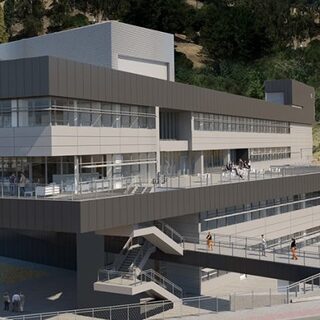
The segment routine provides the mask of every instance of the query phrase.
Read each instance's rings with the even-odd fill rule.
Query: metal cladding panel
[[[0,228],[7,228],[23,230],[30,230],[62,232],[76,232],[80,230],[80,207],[78,202],[65,202],[45,200],[17,199],[0,199]]]
[[[105,210],[104,207],[104,201],[102,200],[97,200],[96,203],[97,209],[96,207],[97,211],[97,224],[100,225],[104,225],[105,223],[105,218],[104,214],[103,214]]]
[[[97,76],[92,78],[96,79],[97,83],[97,85],[96,83],[98,91],[97,94],[96,99],[103,101],[106,99],[105,91],[106,83],[106,79],[104,70],[102,67],[98,67],[96,73],[97,71]],[[94,97],[94,92],[92,92],[92,100]],[[94,83],[92,85],[94,88]]]
[[[257,118],[310,124],[314,123],[314,99],[305,101],[306,94],[314,92],[312,88],[305,85],[288,80],[284,82],[285,90],[290,91],[289,82],[293,87],[293,96],[296,101],[303,105],[304,109],[294,108],[286,105],[281,106],[264,101],[178,83],[128,73],[101,67],[96,67],[86,64],[53,57],[39,57],[16,60],[0,61],[0,98],[25,97],[50,95],[68,98],[89,99],[99,101],[135,104],[142,105],[148,105],[187,111],[218,113],[236,116],[243,116]],[[10,88],[13,82],[15,89]]]
[[[221,209],[228,207],[241,205],[266,200],[320,190],[320,174],[311,174],[301,176],[269,179],[256,181],[233,183],[188,189],[184,189],[123,197],[99,199],[99,203],[103,201],[105,205],[94,206],[92,205],[88,206],[88,202],[93,202],[98,200],[90,200],[80,202],[81,210],[81,232],[86,232],[121,226],[129,224],[133,224],[160,219],[187,215],[203,211]],[[95,217],[99,214],[99,224]],[[104,219],[100,216],[103,213]]]
[[[84,98],[90,100],[91,98],[91,81],[92,83],[91,75],[91,69],[92,67],[93,66],[84,64],[83,67],[83,92]]]
[[[58,91],[62,93],[61,95],[63,96],[67,96],[69,91],[68,88],[68,69],[66,61],[60,60],[57,64],[58,82]]]
[[[49,58],[48,62],[49,66],[49,75],[50,75],[47,81],[49,81],[50,93],[51,95],[55,96],[59,96],[59,80],[58,65],[58,61],[53,59]],[[72,63],[66,64],[69,66],[67,67],[74,65],[73,61]],[[70,76],[69,74],[68,78]]]
[[[90,100],[97,100],[95,99],[102,100],[100,99],[99,90],[99,74],[100,76],[99,69],[101,69],[97,66],[91,66],[91,74],[92,74],[90,86],[91,90],[90,91]]]
[[[75,69],[76,67],[75,62],[71,61],[69,62],[71,63],[67,63],[67,69],[66,67],[67,73],[67,82],[68,94],[71,98],[72,97],[76,96],[75,83]]]

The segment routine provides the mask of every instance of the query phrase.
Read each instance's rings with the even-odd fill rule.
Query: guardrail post
[[[275,248],[273,248],[273,262],[275,262]]]
[[[130,320],[130,308],[128,304],[127,309],[127,320]]]
[[[231,243],[232,247],[232,256],[234,256],[233,243],[234,242]]]
[[[303,285],[303,289],[305,295],[306,292],[306,282],[304,280]]]
[[[312,286],[311,287],[313,292],[314,288],[314,277],[312,280]]]
[[[271,288],[269,288],[269,304],[270,308],[272,305],[272,301]]]
[[[254,309],[254,292],[252,289],[252,302],[251,300],[252,304],[252,309]]]
[[[287,304],[289,304],[289,288],[287,288]]]
[[[200,303],[201,305],[200,297],[198,297],[198,316],[200,316]]]
[[[297,297],[297,289],[298,289],[296,284],[295,289],[295,297]]]

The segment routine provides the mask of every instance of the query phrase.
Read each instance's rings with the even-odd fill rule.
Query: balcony
[[[7,181],[0,182],[0,198],[10,198],[62,200],[69,200],[73,201],[82,200],[105,198],[129,196],[159,192],[223,185],[237,183],[246,183],[252,181],[258,181],[297,176],[302,176],[320,173],[320,166],[314,165],[308,166],[272,166],[266,170],[244,170],[242,177],[233,172],[227,172],[218,169],[216,172],[201,174],[191,175],[171,176],[159,175],[150,181],[144,181],[139,176],[97,179],[76,183],[47,184],[47,185],[35,183],[11,183]]]

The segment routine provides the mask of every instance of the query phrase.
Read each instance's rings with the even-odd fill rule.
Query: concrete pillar
[[[83,234],[77,234],[77,308],[83,308],[93,306],[103,306],[106,302],[103,293],[93,291],[93,285],[97,278],[97,273],[100,268],[104,266],[104,237],[100,235],[96,235],[95,233],[85,233]]]
[[[85,233],[81,234],[77,234],[77,304],[77,308],[83,308],[99,306],[109,306],[122,304],[137,303],[140,301],[141,295],[131,296],[94,291],[93,287],[94,283],[97,279],[98,270],[105,265],[104,236],[93,233]]]
[[[155,117],[156,137],[156,173],[160,172],[160,116],[159,107],[155,107]]]
[[[17,113],[18,107],[18,100],[11,100],[11,126],[13,127],[17,127],[18,125],[18,111]]]
[[[190,295],[197,296],[201,295],[201,268],[193,266],[188,265],[178,264],[167,262],[162,262],[165,272],[165,276],[174,283],[180,286],[183,290],[185,294]],[[165,220],[165,222],[178,232],[180,235],[194,239],[199,239],[201,227],[200,226],[200,220],[199,214],[185,215],[187,216],[173,218]]]
[[[77,193],[78,193],[79,177],[79,156],[74,156],[74,192]]]
[[[230,149],[226,150],[224,152],[224,164],[226,164],[230,162],[231,160],[231,156]]]
[[[195,153],[195,174],[199,173],[202,174],[204,173],[204,155],[203,151],[200,151]]]

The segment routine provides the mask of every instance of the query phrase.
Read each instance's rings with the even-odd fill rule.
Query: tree
[[[244,61],[248,61],[259,58],[269,49],[270,45],[264,29],[257,22],[258,18],[250,8],[244,5],[237,5],[231,6],[222,1],[218,0],[210,4],[203,7],[204,14],[204,24],[201,29],[201,42],[209,56],[216,60],[222,60],[227,59]]]
[[[24,29],[20,33],[20,37],[29,37],[36,36],[43,33],[43,19],[45,12],[44,4],[42,0],[16,0],[15,7],[15,13],[18,21],[22,23]]]
[[[4,11],[2,6],[0,4],[0,43],[4,43],[8,41],[8,35],[5,24],[4,19]]]
[[[94,16],[95,21],[100,22],[107,19],[110,20],[121,20],[126,11],[130,6],[130,0],[107,0],[109,1],[101,0],[80,0],[75,3],[77,9],[85,13],[89,13]]]
[[[12,27],[14,23],[14,16],[15,0],[6,0],[4,3],[4,22],[8,33],[10,38],[12,37]]]
[[[51,4],[49,10],[47,11],[47,15],[50,20],[50,25],[47,30],[50,32],[55,32],[71,28],[83,26],[89,24],[88,18],[82,14],[73,15],[73,7],[74,1],[70,0],[54,0]]]
[[[187,26],[188,17],[190,17],[190,6],[183,0],[131,0],[129,9],[124,14],[122,18],[123,22],[161,31],[172,33],[180,33],[184,32]]]

